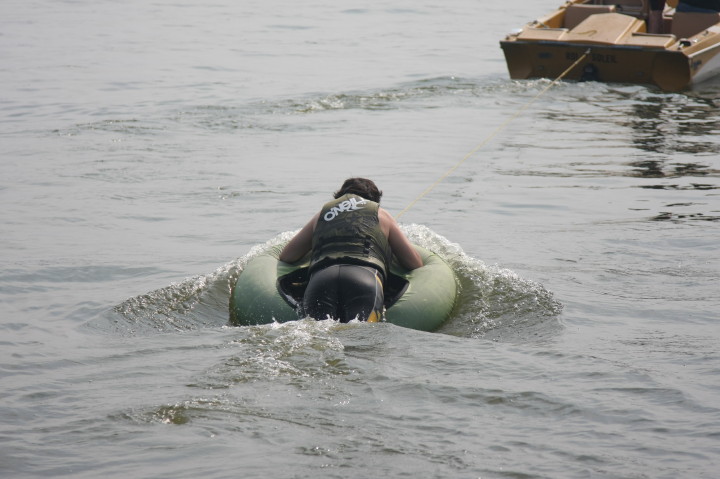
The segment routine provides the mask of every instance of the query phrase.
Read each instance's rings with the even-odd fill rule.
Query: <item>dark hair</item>
[[[371,201],[379,203],[382,196],[382,191],[379,190],[373,181],[363,178],[350,178],[345,181],[340,189],[334,193],[334,198],[338,198],[346,194],[354,194]]]

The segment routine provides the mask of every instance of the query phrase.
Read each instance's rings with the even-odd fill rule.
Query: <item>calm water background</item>
[[[546,81],[510,82],[498,42],[507,32],[558,6],[556,0],[490,2],[451,0],[442,2],[140,1],[4,1],[0,7],[0,305],[0,477],[217,478],[242,477],[683,478],[716,477],[720,454],[719,228],[720,224],[720,81],[674,95],[643,86],[563,83],[553,88],[400,219],[412,240],[438,250],[456,269],[463,293],[456,312],[441,332],[429,334],[391,326],[302,321],[281,326],[227,327],[229,287],[248,259],[301,226],[346,176],[373,177],[384,191],[384,206],[396,214],[546,86]]]

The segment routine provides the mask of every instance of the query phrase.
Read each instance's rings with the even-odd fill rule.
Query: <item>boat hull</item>
[[[597,81],[609,83],[627,83],[654,84],[665,90],[672,91],[680,90],[690,85],[699,65],[692,66],[693,60],[679,52],[641,50],[636,48],[611,46],[593,46],[556,42],[551,43],[529,42],[501,42],[511,79],[549,78],[554,79],[561,75],[589,50],[588,56],[564,76],[565,80],[588,81]],[[707,78],[715,75],[708,72]]]

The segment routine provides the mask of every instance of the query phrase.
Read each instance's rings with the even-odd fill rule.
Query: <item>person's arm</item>
[[[380,209],[379,212],[382,229],[387,232],[388,241],[393,252],[402,266],[409,270],[415,269],[423,266],[422,259],[405,235],[400,229],[396,221],[387,211]]]
[[[280,253],[279,259],[284,262],[291,263],[295,262],[302,258],[312,247],[312,239],[315,225],[319,216],[318,212],[287,244]]]

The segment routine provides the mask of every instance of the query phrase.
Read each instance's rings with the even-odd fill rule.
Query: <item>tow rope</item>
[[[503,130],[522,113],[526,110],[548,91],[552,87],[563,78],[579,64],[592,52],[589,48],[578,59],[534,97],[501,124],[484,140],[480,143],[420,194],[394,217],[398,219],[415,205],[421,199],[428,194],[439,184],[443,181],[463,164],[467,160],[481,149]]]

